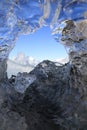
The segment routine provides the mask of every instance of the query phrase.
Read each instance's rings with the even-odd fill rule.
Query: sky
[[[50,60],[61,59],[67,57],[67,54],[64,47],[59,43],[56,42],[53,38],[51,34],[51,31],[49,27],[44,27],[40,29],[35,32],[35,33],[27,35],[21,35],[17,41],[15,46],[11,53],[10,54],[10,59],[15,56],[17,56],[18,53],[21,52],[25,54],[26,56],[30,56],[39,61],[46,60],[46,59]]]

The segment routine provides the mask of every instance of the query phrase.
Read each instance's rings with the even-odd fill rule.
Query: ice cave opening
[[[50,60],[55,62],[59,62],[63,64],[67,62],[68,60],[67,52],[66,51],[63,45],[59,43],[58,44],[54,38],[51,33],[52,33],[50,27],[46,26],[47,27],[43,27],[39,29],[35,32],[31,34],[27,35],[23,35],[19,37],[16,43],[14,48],[11,52],[8,58],[7,71],[8,77],[11,77],[11,75],[17,75],[18,72],[29,72],[40,62],[44,60]]]

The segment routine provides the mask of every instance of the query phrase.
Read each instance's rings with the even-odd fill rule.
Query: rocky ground
[[[84,60],[85,55],[87,54],[83,54],[80,59],[79,56],[72,58],[72,62],[61,66],[57,66],[56,63],[54,63],[50,61],[44,61],[36,66],[34,70],[29,73],[19,73],[16,78],[16,76],[12,76],[9,80],[7,79],[6,79],[0,83],[0,130],[87,130],[87,84],[86,86],[87,81],[86,70],[87,72],[86,65],[86,60]]]

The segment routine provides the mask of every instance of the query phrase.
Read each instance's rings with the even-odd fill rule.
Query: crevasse
[[[6,77],[6,68],[7,70],[6,62],[10,52],[14,46],[19,35],[24,34],[29,34],[34,32],[38,29],[43,26],[50,26],[52,30],[52,33],[57,41],[59,41],[65,46],[68,48],[69,52],[76,52],[76,53],[87,50],[87,23],[87,1],[85,0],[1,0],[0,3],[0,79],[2,79]]]

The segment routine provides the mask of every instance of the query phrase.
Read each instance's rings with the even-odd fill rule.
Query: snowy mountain
[[[8,65],[7,69],[8,77],[10,77],[12,75],[17,75],[18,72],[30,72],[40,61],[37,60],[30,56],[25,56],[25,55],[22,51],[20,54],[19,52],[16,56],[9,59],[8,58],[8,63],[7,61]],[[58,59],[53,61],[59,64],[56,65],[60,66],[58,65],[64,64],[68,62],[68,58],[62,58],[64,59]]]

